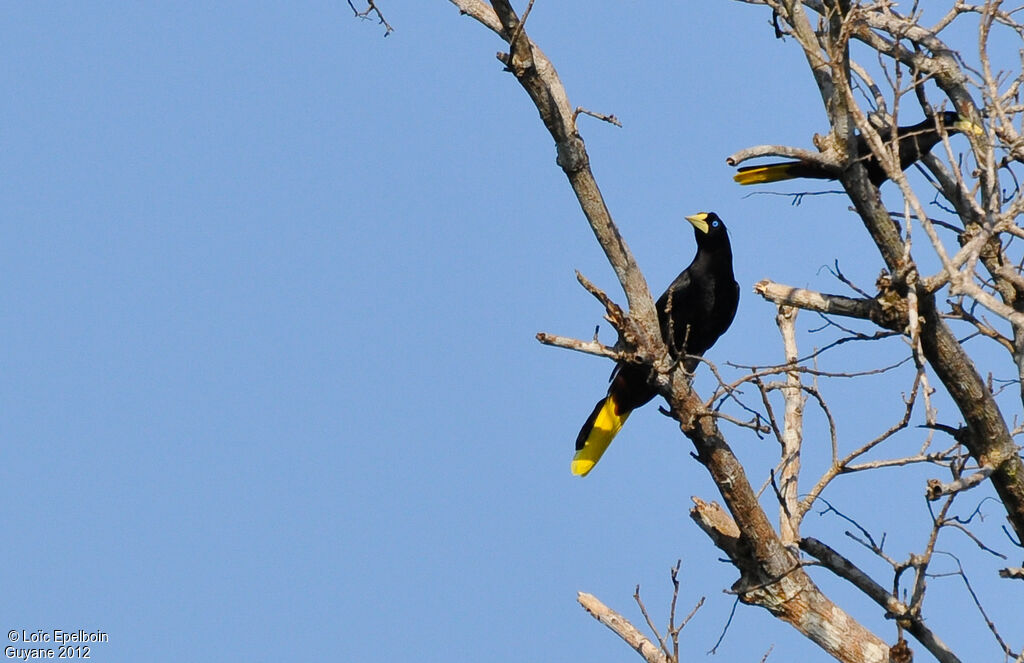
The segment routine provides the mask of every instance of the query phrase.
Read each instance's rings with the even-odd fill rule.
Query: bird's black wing
[[[659,298],[656,303],[660,326],[663,339],[669,347],[670,352],[675,355],[681,351],[686,341],[687,331],[687,325],[692,322],[691,318],[695,308],[691,300],[695,287],[691,267],[680,273]]]

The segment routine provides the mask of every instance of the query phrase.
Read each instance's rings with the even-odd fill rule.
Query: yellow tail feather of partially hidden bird
[[[630,413],[618,413],[616,404],[612,396],[608,396],[598,405],[588,421],[591,425],[583,446],[576,453],[571,464],[571,470],[574,475],[585,476],[592,470],[622,427]]]
[[[779,163],[753,167],[748,168],[734,174],[734,180],[742,185],[773,182],[792,179],[789,169],[792,163]]]

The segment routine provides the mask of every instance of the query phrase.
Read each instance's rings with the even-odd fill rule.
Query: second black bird
[[[734,175],[734,180],[743,185],[772,182],[801,178],[828,179],[833,180],[838,178],[840,170],[832,169],[810,161],[798,160],[743,167]],[[933,117],[929,117],[913,126],[899,127],[897,131],[899,151],[900,169],[904,170],[920,159],[942,140]],[[877,187],[887,180],[888,176],[862,134],[855,138],[856,159],[863,160],[870,181]],[[954,112],[945,112],[938,116],[948,134],[965,133],[983,134],[984,130],[964,116]],[[893,138],[890,130],[883,130],[878,133],[883,143],[889,144]]]
[[[670,285],[657,301],[656,306],[662,336],[672,356],[683,360],[687,370],[692,372],[700,361],[695,358],[704,354],[730,326],[738,307],[739,287],[734,278],[731,247],[725,225],[715,213],[701,213],[686,218],[693,226],[698,250],[692,262]],[[645,367],[622,362],[615,366],[607,396],[599,401],[578,435],[575,455],[571,466],[572,474],[583,476],[591,471],[633,410],[649,402],[657,393],[647,382],[649,370]]]

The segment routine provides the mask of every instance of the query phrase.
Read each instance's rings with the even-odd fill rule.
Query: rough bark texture
[[[800,548],[820,561],[837,575],[849,581],[896,618],[940,663],[960,663],[960,660],[938,636],[929,629],[919,615],[913,614],[910,608],[869,577],[849,560],[825,544],[810,537],[800,540]]]
[[[728,516],[718,507],[698,500],[690,515],[726,554],[741,573],[733,589],[744,603],[761,606],[791,625],[839,661],[862,662],[888,660],[888,645],[826,597],[803,570],[795,554],[784,546],[761,506],[747,478],[745,470],[727,443],[701,400],[692,390],[682,388],[667,396],[683,432],[693,443],[700,462],[708,469],[728,508]]]

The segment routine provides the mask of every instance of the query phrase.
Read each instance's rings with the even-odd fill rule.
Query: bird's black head
[[[940,116],[942,122],[947,131],[951,133],[960,133],[980,135],[984,135],[984,128],[973,122],[968,116],[952,111],[945,111]]]
[[[729,241],[724,222],[713,212],[702,212],[685,218],[694,226],[694,233],[699,248],[710,250],[723,246],[728,247]]]
[[[956,124],[960,118],[959,114],[953,111],[946,111],[940,114],[940,118],[942,123],[948,131],[949,130],[954,129]]]

